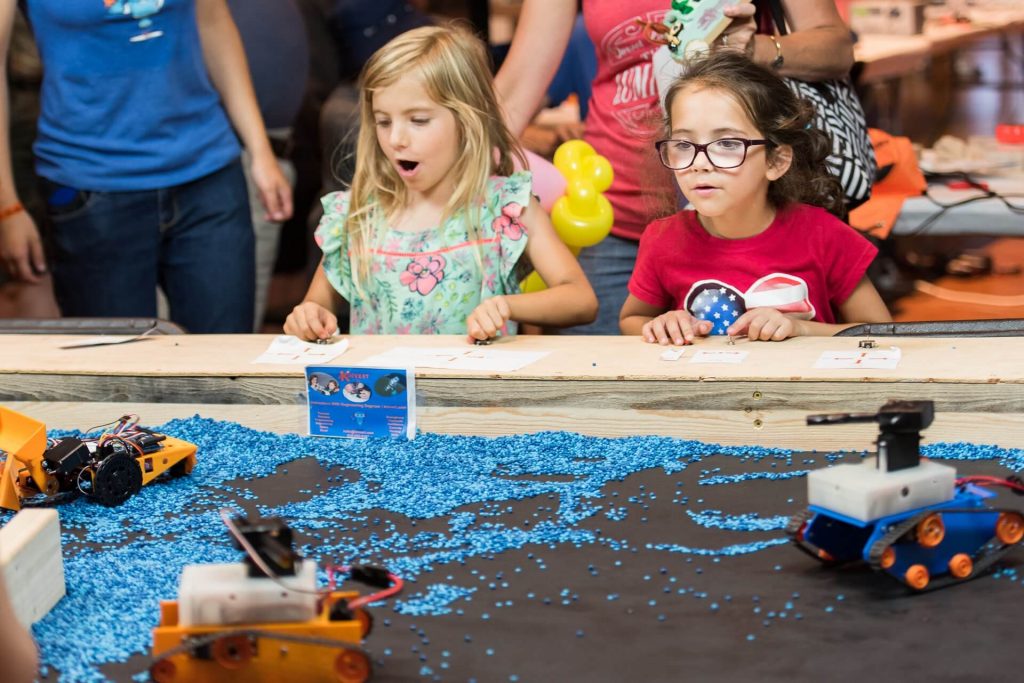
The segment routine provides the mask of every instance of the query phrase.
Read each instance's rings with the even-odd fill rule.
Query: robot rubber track
[[[925,510],[892,524],[884,525],[884,533],[871,543],[863,557],[836,558],[826,550],[809,541],[806,536],[806,530],[820,515],[812,509],[805,509],[792,516],[786,527],[786,534],[797,548],[827,567],[864,561],[874,570],[884,573],[915,592],[928,592],[981,576],[1011,549],[1022,543],[1021,532],[1024,518],[1018,510],[1006,508],[954,507],[940,510]],[[962,547],[953,552],[940,547],[922,548],[916,531],[937,513],[949,517],[969,515],[983,521],[982,516],[996,517],[992,536],[969,553]],[[924,585],[909,580],[905,567],[896,568],[895,562],[885,552],[891,549],[895,555],[902,549],[925,554],[933,566],[938,558],[946,561],[940,563],[952,567],[953,558],[964,554],[970,561],[966,562],[959,558],[960,575],[955,575],[952,570],[928,575]],[[820,519],[828,523],[839,522],[823,514]],[[1006,524],[1017,529],[1006,532]]]
[[[343,640],[287,633],[264,629],[247,628],[221,631],[200,636],[193,636],[183,639],[181,644],[154,657],[148,669],[151,679],[157,683],[170,683],[179,679],[179,667],[174,660],[184,654],[187,660],[210,660],[220,666],[211,670],[199,670],[203,673],[212,677],[200,680],[236,680],[230,674],[246,667],[257,655],[262,640],[285,644],[338,649],[339,653],[335,661],[332,679],[344,683],[363,683],[372,677],[372,667],[369,656],[360,646]],[[201,675],[192,668],[190,676]],[[188,661],[178,661],[187,666]],[[280,651],[286,651],[283,644]]]
[[[807,474],[808,508],[791,517],[785,531],[796,547],[827,566],[863,562],[917,592],[931,591],[967,581],[985,573],[1011,548],[1024,542],[1024,514],[1018,509],[992,506],[993,486],[1024,495],[1024,484],[1019,477],[967,476],[958,478],[954,467],[921,457],[922,432],[934,421],[933,401],[889,401],[876,413],[844,413],[807,416],[807,425],[832,425],[859,422],[878,423],[877,456],[865,457],[861,462],[841,464],[812,471]]]

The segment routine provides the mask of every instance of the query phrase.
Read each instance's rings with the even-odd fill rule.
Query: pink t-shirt
[[[700,224],[694,211],[686,210],[651,224],[644,233],[628,291],[647,304],[668,310],[685,309],[699,319],[714,322],[713,334],[725,334],[729,325],[749,308],[773,307],[805,319],[828,323],[837,322],[836,310],[850,297],[878,250],[859,233],[821,208],[799,204],[780,210],[768,229],[750,238],[732,240],[712,236]]]
[[[659,47],[645,40],[637,18],[647,21],[661,21],[670,6],[668,1],[583,0],[584,23],[596,49],[598,69],[592,84],[591,102],[587,119],[585,138],[598,153],[609,159],[614,172],[614,183],[605,194],[613,206],[615,218],[612,234],[638,240],[645,226],[664,211],[664,206],[672,207],[676,194],[671,173],[662,167],[652,146],[661,128],[663,115],[652,70],[651,55]]]

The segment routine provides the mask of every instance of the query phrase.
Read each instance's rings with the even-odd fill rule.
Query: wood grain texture
[[[639,380],[600,380],[425,377],[417,380],[417,402],[421,407],[522,407],[537,406],[649,410],[672,409],[736,410],[798,407],[813,411],[862,411],[887,399],[933,399],[940,411],[1024,412],[1024,387],[1017,384],[928,381],[883,381],[841,382],[819,381]],[[210,404],[298,405],[306,402],[305,386],[301,377],[207,377],[143,376],[130,378],[101,375],[27,375],[0,373],[0,401],[72,401],[186,403],[194,401]]]
[[[289,433],[304,434],[306,430],[304,406],[296,405],[241,405],[181,403],[109,402],[54,402],[15,401],[4,403],[8,407],[29,415],[45,423],[48,429],[83,430],[106,423],[125,414],[137,414],[142,425],[152,427],[176,418],[186,418],[198,415],[206,418],[236,422],[250,428],[284,434]]]
[[[0,571],[7,587],[15,615],[23,625],[28,626],[42,619],[66,593],[66,588],[61,547],[61,537],[58,511],[51,509],[24,509],[17,513],[7,524],[0,528]]]
[[[564,430],[598,437],[667,436],[735,446],[761,445],[800,450],[872,450],[878,427],[868,424],[809,427],[805,424],[806,410],[768,410],[734,411],[712,410],[637,410],[524,407],[520,408],[423,408],[417,414],[422,432],[499,436]],[[138,413],[144,425],[155,426],[171,419],[195,416],[232,421],[254,429],[283,433],[307,433],[304,406],[42,402],[13,402],[6,405],[42,421],[51,429],[87,429],[127,413]],[[939,412],[933,426],[926,431],[925,443],[969,441],[1006,447],[1020,447],[1024,442],[1024,414],[998,414],[966,412]]]
[[[693,348],[677,363],[658,360],[663,348],[642,342],[639,337],[520,336],[501,340],[488,349],[516,351],[543,351],[549,354],[521,370],[505,373],[420,369],[416,377],[480,378],[705,381],[763,380],[854,383],[860,381],[999,383],[1024,384],[1024,344],[1014,338],[958,339],[889,338],[878,342],[901,347],[904,356],[896,370],[851,370],[815,369],[813,365],[823,351],[857,349],[858,338],[797,338],[778,343],[740,341],[730,348],[722,337],[703,339],[694,348],[744,350],[750,354],[742,364],[690,364]],[[301,377],[302,367],[252,363],[271,342],[271,335],[190,335],[155,337],[146,341],[116,346],[70,349],[58,348],[82,337],[68,336],[0,335],[0,374],[209,377]],[[333,363],[339,365],[357,364],[363,359],[399,346],[434,347],[464,346],[464,336],[439,335],[435,336],[351,336],[351,348]]]
[[[864,426],[809,430],[803,423],[807,413],[875,411],[887,398],[936,400],[938,417],[929,437],[1024,447],[1024,433],[1017,417],[1024,414],[1024,342],[1014,338],[962,339],[886,339],[879,342],[901,347],[903,358],[896,370],[820,370],[812,367],[823,351],[857,349],[857,338],[799,338],[780,343],[739,342],[730,349],[749,351],[744,363],[733,365],[689,364],[693,349],[678,362],[659,361],[661,348],[630,337],[520,337],[504,340],[489,348],[548,352],[544,358],[516,372],[500,373],[418,369],[417,392],[421,430],[438,432],[492,435],[562,429],[600,436],[659,434],[730,444],[757,444],[798,448],[867,448],[875,431]],[[58,348],[70,339],[0,336],[0,401],[28,401],[34,406],[80,406],[91,401],[107,408],[88,424],[106,422],[136,404],[167,406],[154,414],[205,414],[267,430],[287,425],[288,431],[301,431],[305,391],[301,367],[252,364],[271,341],[270,335],[162,337],[121,346],[68,350]],[[397,346],[441,347],[465,344],[461,336],[352,337],[352,348],[334,363],[348,366]],[[724,338],[703,339],[697,348],[726,348]],[[150,424],[161,422],[149,413],[142,418]]]

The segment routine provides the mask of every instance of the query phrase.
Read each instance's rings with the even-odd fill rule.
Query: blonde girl
[[[326,338],[337,332],[336,306],[342,298],[349,302],[351,333],[403,334],[464,333],[479,341],[516,330],[516,322],[545,326],[567,326],[590,322],[596,314],[597,299],[574,257],[558,238],[548,218],[531,194],[531,174],[514,171],[513,157],[523,158],[516,142],[504,124],[495,98],[484,45],[466,31],[452,27],[424,27],[403,34],[373,54],[361,74],[361,128],[357,144],[356,172],[350,192],[330,194],[323,199],[325,213],[315,236],[325,255],[303,302],[288,317],[284,331],[309,340]],[[518,284],[526,269],[519,267],[525,258],[548,284],[544,291],[521,294]]]

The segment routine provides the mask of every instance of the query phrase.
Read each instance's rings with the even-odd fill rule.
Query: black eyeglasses
[[[762,139],[723,138],[704,144],[700,144],[680,139],[667,139],[656,142],[655,146],[659,153],[660,159],[664,166],[672,170],[682,170],[690,167],[696,159],[698,153],[703,152],[714,167],[721,169],[737,168],[744,163],[749,147],[757,145],[767,145],[769,141]]]

